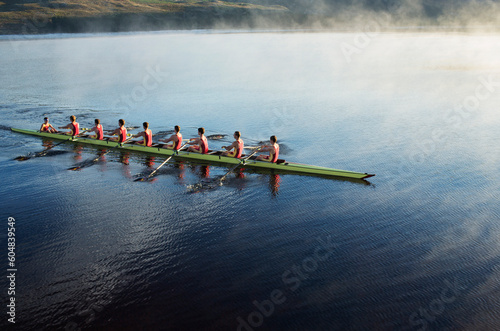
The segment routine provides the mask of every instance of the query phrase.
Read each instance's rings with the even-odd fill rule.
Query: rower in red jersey
[[[201,128],[198,128],[198,132],[199,138],[191,138],[188,144],[192,145],[194,145],[189,147],[187,151],[190,152],[194,152],[204,154],[208,153],[208,143],[206,137],[204,136],[205,130],[202,126]]]
[[[269,152],[269,155],[260,155],[255,159],[257,160],[266,161],[274,163],[276,163],[278,159],[279,153],[279,146],[277,143],[277,139],[275,135],[274,135],[270,137],[270,145],[263,145],[260,151],[263,152]]]
[[[110,135],[112,136],[116,134],[119,137],[114,137],[110,138],[110,140],[115,141],[122,143],[126,141],[124,140],[127,140],[127,130],[125,126],[125,122],[123,119],[119,119],[119,125],[120,127],[114,130]]]
[[[95,133],[95,137],[93,134],[91,137],[96,139],[99,140],[103,140],[103,128],[101,124],[99,119],[95,119],[95,126],[89,131]]]
[[[42,124],[40,128],[40,132],[56,133],[58,132],[49,122],[49,118],[47,117],[44,118],[44,123]]]
[[[151,147],[152,145],[152,132],[149,128],[149,124],[148,122],[144,122],[143,125],[144,131],[141,132],[133,136],[133,138],[139,137],[143,137],[143,140],[135,142],[135,144],[139,144],[143,145],[147,147]]]
[[[70,129],[70,131],[66,133],[72,136],[78,136],[79,134],[79,123],[76,122],[76,117],[73,115],[70,116],[71,123],[65,126],[59,127],[59,129]]]
[[[233,136],[235,140],[230,146],[222,146],[223,149],[226,149],[226,152],[223,152],[223,155],[236,158],[240,158],[242,154],[244,147],[244,143],[242,139],[241,138],[241,134],[239,131],[235,131],[233,135]]]
[[[176,125],[174,128],[175,132],[175,134],[171,135],[168,139],[158,140],[161,142],[165,142],[164,148],[176,150],[179,150],[182,145],[182,135],[180,132],[180,126]],[[172,142],[172,145],[167,143]]]

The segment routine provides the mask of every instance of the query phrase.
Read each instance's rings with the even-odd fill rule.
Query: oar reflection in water
[[[54,148],[70,140],[76,141],[76,139],[69,138],[51,146],[40,152],[32,153],[31,152],[27,155],[19,156],[13,159],[19,161],[24,161],[28,160],[32,158],[46,156],[46,155],[50,155],[61,154],[59,153],[55,153],[49,154],[49,151]]]
[[[68,170],[76,171],[86,167],[89,167],[95,164],[99,159],[112,151],[117,149],[117,148],[121,147],[126,143],[132,139],[133,138],[128,138],[128,139],[114,147],[107,150],[106,152],[102,153],[103,152],[98,153],[97,157],[80,162],[76,164],[72,167],[68,168]]]

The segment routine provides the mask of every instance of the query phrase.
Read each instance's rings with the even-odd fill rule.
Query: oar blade
[[[20,156],[15,158],[14,160],[23,161],[36,157],[39,157],[44,156],[53,148],[62,144],[66,142],[66,140],[64,140],[50,147],[49,147],[43,151],[37,153],[26,155],[28,156]]]
[[[75,171],[80,170],[83,168],[92,166],[98,162],[101,157],[102,157],[111,151],[112,150],[108,150],[108,151],[100,155],[93,159],[88,159],[79,163],[75,164],[74,166],[67,169],[68,170],[70,170]]]
[[[93,165],[93,162],[92,162],[85,161],[78,163],[69,168],[67,168],[67,170],[76,171],[78,171],[86,167]]]
[[[187,185],[187,189],[189,193],[198,193],[214,189],[219,187],[222,186],[220,180],[218,179],[212,178],[214,179],[206,179],[194,184]]]
[[[25,161],[30,159],[34,157],[35,156],[26,155],[28,156],[19,156],[15,158],[14,159],[14,160],[21,161]]]
[[[99,158],[97,158],[90,160],[86,160],[78,163],[69,168],[66,169],[68,170],[77,171],[87,167],[89,167],[93,166],[97,162]]]
[[[224,134],[212,134],[214,135],[210,135],[206,137],[207,139],[212,140],[218,140],[223,139],[228,135]]]
[[[158,172],[156,170],[154,171],[153,171],[148,174],[142,173],[137,175],[141,177],[139,177],[133,180],[136,182],[140,181],[141,182],[146,182],[152,180]]]
[[[89,165],[82,164],[78,164],[76,165],[75,165],[69,168],[67,168],[67,170],[76,171],[78,171],[82,169],[87,166]]]
[[[151,176],[152,173],[154,173],[150,170],[147,170],[143,171],[134,175],[135,179],[134,178],[134,182],[141,182],[148,181]]]
[[[195,184],[187,185],[187,191],[190,193],[199,193],[212,188],[211,186],[205,185],[201,183],[197,183]]]

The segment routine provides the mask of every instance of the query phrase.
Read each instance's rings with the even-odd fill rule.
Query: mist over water
[[[391,330],[499,328],[498,299],[499,241],[499,153],[500,37],[494,33],[392,33],[374,30],[339,33],[202,31],[137,34],[86,35],[78,38],[56,35],[35,40],[1,40],[0,45],[0,136],[3,142],[0,155],[2,219],[17,218],[19,279],[18,317],[26,329],[105,329],[234,330],[245,323],[254,330]],[[204,179],[203,168],[189,164],[167,165],[153,183],[134,183],[131,175],[145,170],[152,161],[141,155],[108,154],[105,161],[77,173],[65,170],[76,162],[95,157],[98,150],[66,144],[56,148],[67,153],[21,162],[11,160],[18,155],[43,150],[41,139],[9,132],[8,127],[38,129],[45,115],[56,126],[64,125],[73,113],[84,128],[99,117],[106,128],[114,128],[121,117],[132,127],[149,121],[153,132],[169,131],[178,123],[185,137],[195,136],[197,127],[204,126],[210,134],[229,134],[240,129],[247,146],[277,135],[286,160],[376,174],[370,185],[302,176],[244,173],[244,178],[231,175],[226,185],[209,193],[187,194],[186,186]],[[210,165],[209,176],[222,175],[229,169]],[[230,138],[208,142],[215,150],[228,143]],[[156,168],[164,159],[153,159]]]
[[[284,2],[278,1],[276,3],[287,8],[290,12],[308,15],[306,20],[309,24],[318,28],[325,27],[332,27],[353,29],[366,27],[367,24],[377,24],[385,28],[418,27],[452,28],[461,29],[476,28],[481,27],[487,29],[498,29],[499,24],[500,2],[496,0],[477,1],[473,0],[380,0],[373,1],[369,0],[325,0],[319,1],[296,0]],[[259,0],[250,1],[250,3],[259,3]]]

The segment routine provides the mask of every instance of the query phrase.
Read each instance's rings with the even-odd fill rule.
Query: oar
[[[35,157],[40,157],[46,155],[49,150],[53,149],[53,148],[62,144],[68,141],[69,140],[73,140],[74,142],[73,137],[68,139],[67,139],[60,142],[48,148],[43,151],[31,154],[31,153],[25,156],[19,156],[15,158],[15,160],[22,161],[28,160]]]
[[[221,186],[226,177],[231,173],[243,163],[247,160],[252,156],[258,152],[262,147],[256,148],[253,152],[243,159],[236,165],[227,172],[220,178],[219,182],[219,186]]]
[[[164,165],[175,155],[179,152],[178,151],[185,147],[188,143],[186,143],[183,145],[177,150],[161,164],[152,172],[147,176],[144,176],[136,179],[133,181],[146,181],[153,177],[156,172]]]
[[[206,188],[209,189],[215,188],[217,186],[222,186],[222,183],[228,175],[232,172],[251,157],[259,151],[262,147],[260,147],[254,151],[249,155],[243,159],[240,160],[240,162],[224,174],[219,180],[217,185],[209,185],[211,184],[206,185]],[[201,182],[193,185],[189,185],[188,188],[189,189],[193,191],[204,188],[204,186],[203,182]]]
[[[208,135],[206,138],[210,140],[219,140],[224,138],[228,135],[224,134],[215,134],[211,135]]]
[[[84,161],[80,162],[72,167],[68,168],[67,170],[77,171],[85,167],[89,167],[96,163],[99,159],[100,158],[112,151],[120,147],[124,144],[132,139],[132,137],[127,139],[123,142],[114,147],[109,149],[109,150],[93,159],[88,159]]]
[[[114,131],[112,130],[104,130],[103,133],[106,134],[110,134]],[[128,138],[129,137],[133,135],[134,134],[128,133],[127,134]]]

